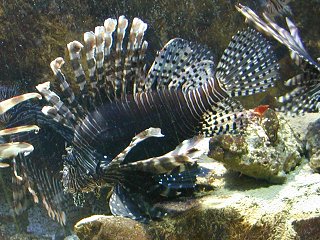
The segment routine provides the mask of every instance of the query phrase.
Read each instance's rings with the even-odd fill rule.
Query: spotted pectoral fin
[[[293,115],[302,113],[306,111],[319,111],[319,96],[320,88],[319,84],[320,72],[320,64],[312,58],[306,50],[299,35],[298,30],[294,23],[287,18],[286,20],[289,30],[289,31],[281,27],[271,20],[268,16],[264,15],[264,19],[261,18],[248,7],[238,4],[237,9],[258,29],[266,34],[270,35],[279,42],[284,45],[289,49],[291,58],[295,63],[298,66],[303,70],[303,74],[300,74],[286,81],[285,85],[294,87],[292,91],[278,99],[282,104],[279,110],[288,112]]]
[[[225,133],[238,131],[242,129],[246,125],[247,119],[246,114],[243,107],[239,101],[227,98],[218,103],[217,107],[207,112],[203,115],[202,120],[200,126],[199,132],[203,134],[207,137],[210,137],[219,134],[223,134]]]
[[[214,70],[213,54],[205,47],[179,38],[175,38],[168,42],[158,54],[148,73],[146,83],[146,89],[153,89],[174,88],[172,89],[182,88],[184,91],[196,88],[209,81],[214,75]]]
[[[248,30],[239,31],[232,39],[222,56],[216,70],[216,77],[223,86],[230,96],[242,96],[251,95],[255,93],[262,92],[273,86],[275,81],[279,79],[278,65],[275,57],[271,49],[271,45],[267,41],[261,34],[253,29],[246,29]]]
[[[154,177],[158,182],[161,186],[165,187],[161,194],[161,195],[165,196],[169,196],[172,195],[173,191],[176,193],[182,190],[189,189],[194,189],[196,186],[196,179],[198,175],[202,173],[202,168],[200,167],[196,164],[188,164],[180,168],[176,168],[171,171]]]
[[[153,206],[148,202],[142,194],[137,193],[127,186],[122,185],[118,184],[114,187],[109,203],[110,209],[113,215],[123,216],[124,217],[128,217],[132,219],[144,222],[151,218],[159,218],[165,215],[165,211]]]

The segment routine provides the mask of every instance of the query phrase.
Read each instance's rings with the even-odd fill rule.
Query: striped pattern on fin
[[[13,203],[13,207],[15,214],[20,215],[27,209],[29,204],[28,201],[27,197],[28,193],[28,185],[25,179],[20,179],[15,176],[13,176],[12,179],[12,185]]]
[[[209,50],[204,47],[179,38],[177,38],[169,41],[159,53],[149,71],[148,74],[145,85],[146,89],[156,89],[171,88],[178,89],[182,88],[185,91],[196,88],[206,83],[209,79],[213,77],[213,71],[214,67],[213,56]]]
[[[111,195],[109,203],[110,209],[112,214],[124,217],[128,217],[132,219],[144,222],[151,218],[159,218],[165,216],[166,214],[164,211],[158,208],[154,207],[149,203],[145,199],[142,194],[138,194],[134,191],[133,191],[127,186],[117,184],[113,189],[112,195]]]
[[[30,99],[35,98],[41,99],[42,98],[40,94],[36,93],[28,93],[12,97],[8,99],[4,100],[0,102],[0,115],[5,113],[12,108],[17,105],[21,103]]]
[[[278,69],[279,69],[276,59],[271,50],[271,47],[262,35],[253,29],[248,29],[243,31],[239,31],[233,38],[224,52],[216,70],[216,77],[224,86],[224,87],[231,96],[246,96],[265,91],[268,88],[273,86],[275,81],[279,79]]]
[[[211,137],[215,135],[222,134],[235,131],[240,130],[246,125],[246,118],[244,109],[240,102],[231,98],[227,98],[217,103],[217,107],[206,113],[203,116],[200,127],[199,132],[203,134],[207,137]]]
[[[59,82],[59,85],[63,95],[64,95],[71,106],[77,105],[77,103],[75,100],[75,95],[73,91],[68,82],[67,82],[65,77],[61,70],[61,68],[63,65],[65,63],[63,58],[59,57],[58,57],[50,63],[50,65],[51,69]]]
[[[99,186],[99,182],[94,179],[94,175],[96,171],[97,167],[96,157],[93,152],[89,153],[88,150],[85,150],[80,153],[75,149],[71,148],[67,148],[67,154],[64,158],[64,164],[62,174],[62,181],[65,192],[75,193],[79,192],[79,188],[84,192],[89,192],[95,190]]]
[[[57,110],[57,114],[64,118],[69,126],[74,126],[76,119],[76,117],[65,104],[63,101],[61,101],[59,96],[55,93],[50,90],[50,82],[47,82],[40,84],[36,87],[39,92],[43,95],[48,102],[52,104],[55,109]]]
[[[104,26],[97,26],[94,32],[86,32],[84,35],[84,42],[83,44],[78,41],[74,41],[67,44],[72,69],[75,76],[75,82],[79,89],[79,94],[75,94],[72,89],[72,82],[68,81],[61,70],[64,60],[60,57],[55,59],[50,66],[59,83],[62,94],[61,96],[49,90],[49,86],[40,86],[39,91],[46,96],[46,100],[56,108],[58,115],[47,108],[45,112],[58,122],[62,122],[69,126],[74,126],[75,122],[79,122],[85,115],[93,109],[104,103],[124,96],[129,93],[134,93],[143,90],[145,76],[146,78],[144,59],[147,43],[143,38],[148,25],[138,18],[133,19],[129,35],[127,32],[128,21],[124,16],[120,16],[118,20],[112,19],[108,19],[104,22]],[[85,59],[87,64],[89,79],[86,79],[85,67],[83,65],[82,54],[86,55]],[[113,36],[115,31],[117,32],[115,37]],[[123,45],[127,42],[127,46]]]
[[[292,60],[302,69],[303,73],[296,76],[286,81],[284,85],[295,87],[293,90],[285,95],[278,98],[279,102],[283,104],[279,110],[284,111],[292,115],[300,114],[306,111],[319,111],[320,89],[320,64],[314,60],[312,58],[305,49],[298,33],[298,30],[294,23],[287,18],[286,20],[289,30],[289,32],[278,25],[265,15],[264,16],[265,21],[258,16],[249,8],[240,4],[236,7],[255,27],[266,34],[270,35],[279,42],[284,45],[289,49]]]
[[[112,167],[117,167],[123,162],[125,158],[131,150],[132,149],[139,143],[151,137],[161,137],[165,136],[161,134],[161,129],[159,128],[149,128],[136,135],[131,141],[127,148],[126,148],[120,153],[109,163],[108,161],[104,163],[101,163],[100,167],[108,169]]]
[[[47,211],[50,218],[57,221],[62,225],[66,225],[66,215],[63,209],[62,203],[65,201],[65,195],[62,188],[60,181],[49,175],[45,170],[37,168],[26,156],[20,155],[18,159],[19,173],[22,176],[17,176],[13,178],[13,195],[14,209],[16,214],[20,214],[27,208],[26,201],[26,196],[28,191],[33,197],[33,200],[35,203],[42,202]]]
[[[298,75],[286,81],[286,86],[294,86],[293,90],[283,96],[278,97],[278,101],[284,105],[279,108],[280,111],[288,113],[293,116],[301,114],[305,112],[318,112],[320,108],[320,72],[316,72],[314,68],[309,70],[307,67],[305,72]]]
[[[264,14],[265,21],[262,19],[254,12],[248,7],[238,4],[236,7],[239,12],[243,14],[246,18],[246,20],[253,24],[258,30],[263,32],[266,34],[271,36],[279,42],[287,47],[291,51],[298,55],[301,58],[308,62],[320,71],[320,64],[313,60],[307,52],[304,47],[298,33],[296,26],[287,18],[286,19],[288,27],[289,27],[290,33],[284,29],[279,26]]]
[[[154,157],[149,159],[143,160],[138,161],[122,165],[119,166],[121,170],[140,171],[145,172],[149,172],[155,174],[161,174],[169,172],[178,167],[186,164],[193,163],[196,161],[195,157],[199,156],[203,153],[197,145],[199,145],[203,137],[198,136],[191,139],[186,140],[177,146],[175,150],[158,157]]]
[[[0,86],[0,102],[18,95],[18,88],[15,86]],[[8,123],[8,122],[12,116],[13,115],[12,111],[8,111],[13,108],[11,107],[6,110],[2,111],[2,112],[0,115],[0,122],[4,124]]]

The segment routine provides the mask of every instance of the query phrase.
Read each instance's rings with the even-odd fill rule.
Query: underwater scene
[[[282,239],[320,239],[320,6],[320,0],[244,0],[240,1],[190,0],[103,0],[29,0],[2,0],[0,7],[0,240],[27,239],[107,239],[160,240],[217,239]]]

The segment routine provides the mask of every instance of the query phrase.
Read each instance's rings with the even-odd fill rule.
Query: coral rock
[[[213,137],[210,141],[210,150],[208,156],[223,163],[226,168],[236,171],[255,178],[262,179],[275,183],[281,183],[286,180],[286,174],[299,164],[301,160],[302,144],[297,138],[291,128],[283,118],[278,118],[274,110],[268,109],[263,116],[253,116],[245,131],[243,135],[226,135]]]

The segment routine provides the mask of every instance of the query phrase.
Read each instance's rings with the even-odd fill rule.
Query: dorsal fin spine
[[[103,65],[104,57],[105,39],[105,30],[104,26],[98,26],[96,27],[95,28],[96,47],[96,58],[97,70],[97,74],[98,82],[103,82]]]
[[[66,80],[65,76],[64,75],[61,70],[62,65],[64,64],[64,60],[62,57],[58,57],[50,63],[50,66],[54,74],[58,80],[60,84],[59,85],[61,90],[66,97],[70,105],[75,101],[75,95],[72,89]]]
[[[122,96],[124,96],[126,94],[127,90],[127,85],[129,86],[129,90],[130,89],[131,79],[128,79],[133,70],[131,69],[133,68],[132,63],[134,52],[134,48],[137,41],[137,36],[141,22],[138,18],[134,18],[129,35],[129,40],[127,44],[127,50],[125,58],[123,74],[122,85]],[[130,80],[130,81],[127,82],[127,80]]]
[[[73,125],[75,122],[76,118],[75,116],[70,110],[60,99],[60,97],[49,89],[50,87],[50,82],[46,82],[41,84],[40,84],[36,87],[39,92],[44,96],[46,100],[54,106],[59,114],[67,120],[68,120],[70,125]]]
[[[122,66],[122,58],[123,44],[123,40],[125,35],[126,29],[128,25],[128,21],[124,16],[120,16],[118,20],[117,36],[116,49],[115,68],[115,72],[114,89],[114,93],[116,97],[119,97],[121,89],[122,71],[123,71]]]
[[[85,32],[83,38],[84,38],[85,48],[85,52],[88,69],[89,74],[90,86],[90,87],[94,90],[90,93],[92,97],[94,97],[97,91],[97,81],[95,77],[96,65],[96,61],[94,55],[95,47],[96,49],[95,37],[93,32]]]

